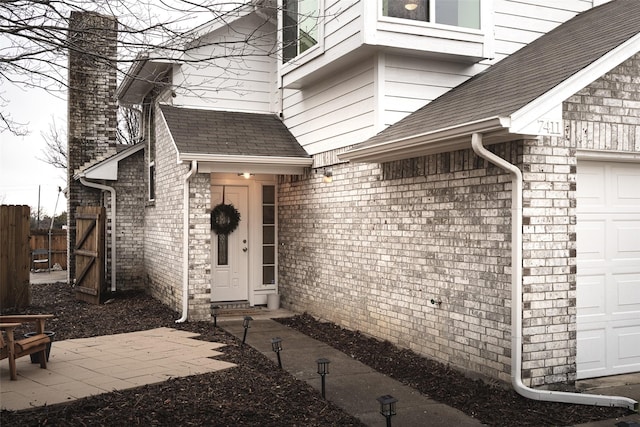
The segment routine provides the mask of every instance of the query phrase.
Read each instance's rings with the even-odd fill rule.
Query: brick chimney
[[[72,281],[76,278],[74,249],[76,241],[76,211],[79,206],[101,206],[101,194],[98,190],[86,187],[72,178],[79,168],[105,152],[110,144],[116,142],[117,116],[117,105],[115,94],[117,83],[116,57],[117,53],[117,20],[113,17],[87,12],[72,12],[69,21],[68,44],[69,48],[68,63],[68,137],[67,156],[68,166],[67,175],[68,191],[67,198],[68,228],[68,278]]]

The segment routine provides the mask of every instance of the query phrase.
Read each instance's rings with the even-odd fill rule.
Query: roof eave
[[[510,126],[510,118],[497,116],[463,124],[457,126],[431,131],[360,148],[355,148],[337,156],[342,160],[364,163],[379,163],[453,151],[471,147],[470,135],[474,133],[484,133],[490,141],[499,142],[507,139],[508,130]]]
[[[640,33],[639,33],[610,51],[534,100],[528,103],[511,114],[511,132],[520,132],[551,109],[560,104],[580,90],[593,82],[640,51]]]
[[[138,143],[100,162],[74,174],[74,181],[83,178],[94,179],[117,180],[118,169],[118,165],[120,161],[136,153],[144,148],[145,144],[143,143]]]
[[[141,104],[145,96],[153,87],[160,77],[164,75],[173,66],[179,62],[166,59],[154,59],[146,58],[135,62],[119,86],[116,91],[116,97],[121,104],[128,105],[136,105]]]

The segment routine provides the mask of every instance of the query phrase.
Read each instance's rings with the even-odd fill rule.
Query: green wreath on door
[[[237,228],[241,218],[239,211],[231,204],[220,203],[211,210],[211,228],[217,235],[227,235],[233,232]]]

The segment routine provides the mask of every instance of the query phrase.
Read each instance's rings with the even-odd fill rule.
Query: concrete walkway
[[[247,335],[246,344],[253,347],[277,363],[277,355],[272,351],[271,339],[279,336],[282,340],[283,351],[280,353],[283,367],[298,379],[305,381],[320,392],[321,388],[321,380],[317,372],[317,358],[326,358],[330,360],[329,373],[326,377],[326,398],[335,403],[348,413],[352,414],[369,426],[385,426],[386,420],[379,412],[379,404],[376,399],[383,395],[391,395],[397,399],[397,415],[392,418],[392,425],[401,426],[481,426],[481,423],[458,410],[430,399],[411,388],[374,370],[326,344],[320,342],[270,319],[257,319],[251,322]],[[218,326],[242,339],[244,332],[241,320],[218,320]]]

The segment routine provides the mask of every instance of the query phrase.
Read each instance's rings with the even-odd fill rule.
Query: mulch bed
[[[598,407],[549,402],[536,401],[524,398],[503,384],[489,384],[479,379],[474,380],[444,364],[427,359],[410,350],[397,348],[387,341],[381,341],[351,330],[344,329],[332,323],[318,321],[311,316],[306,314],[284,319],[274,319],[309,336],[326,343],[374,369],[418,390],[433,399],[458,409],[488,425],[495,426],[563,426],[619,417],[631,414],[630,410],[622,408]]]
[[[103,394],[61,404],[20,411],[1,411],[0,426],[113,426],[130,425],[289,426],[362,426],[361,422],[320,397],[319,393],[305,383],[298,380],[258,352],[247,346],[242,347],[236,338],[220,330],[215,330],[210,322],[173,323],[180,316],[142,292],[118,293],[108,304],[94,305],[75,300],[72,288],[65,284],[32,285],[33,296],[32,305],[20,313],[52,313],[56,317],[47,323],[47,328],[56,332],[55,340],[96,336],[166,327],[181,329],[201,334],[200,339],[225,343],[220,359],[236,363],[237,367],[219,372],[174,379],[157,384]],[[619,408],[605,408],[532,401],[521,397],[511,390],[469,378],[446,366],[421,357],[412,352],[329,323],[321,322],[306,314],[280,321],[336,348],[379,371],[397,379],[434,399],[459,409],[489,425],[496,426],[534,426],[567,425],[628,415],[630,411]]]

